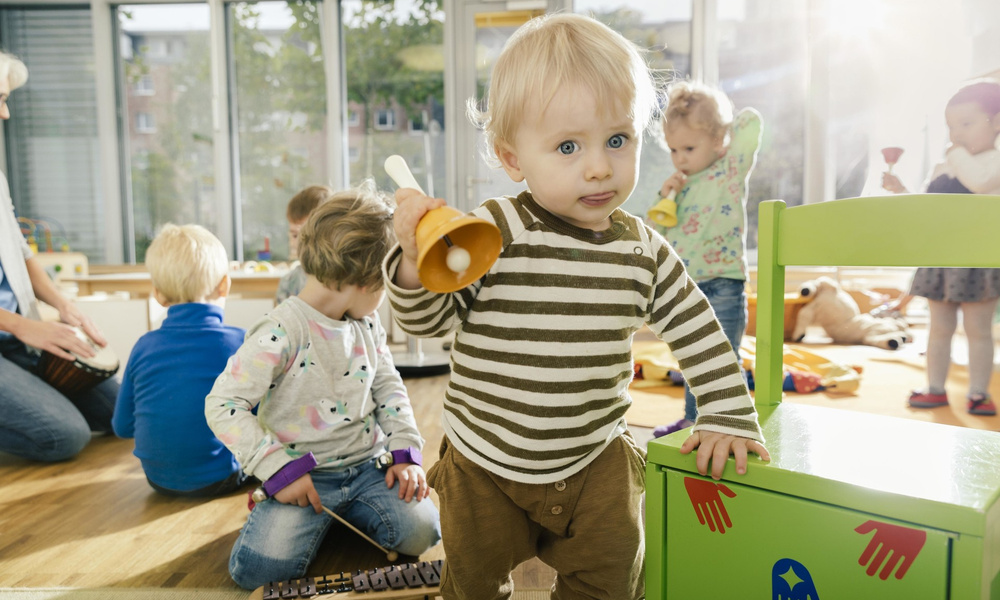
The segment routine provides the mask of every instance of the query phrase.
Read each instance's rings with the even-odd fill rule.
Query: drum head
[[[89,344],[96,354],[92,357],[83,357],[74,353],[77,362],[93,370],[100,371],[107,371],[113,373],[117,371],[119,367],[119,360],[116,354],[109,346],[101,347],[91,340],[79,327],[74,329],[77,336],[82,340]]]

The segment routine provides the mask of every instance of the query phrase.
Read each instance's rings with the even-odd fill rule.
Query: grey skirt
[[[1000,298],[1000,269],[988,268],[918,268],[913,279],[910,291],[912,295],[925,297],[930,300],[961,303],[966,302],[979,302]]]

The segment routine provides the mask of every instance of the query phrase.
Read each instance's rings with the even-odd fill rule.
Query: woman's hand
[[[28,318],[18,319],[18,326],[10,332],[26,345],[34,347],[69,361],[75,360],[74,354],[87,358],[93,357],[96,353],[90,345],[79,337],[71,326],[61,323],[38,321]]]
[[[284,504],[295,505],[301,507],[307,507],[311,505],[317,514],[323,511],[321,499],[313,484],[310,474],[306,473],[288,485],[277,492],[273,497],[277,501]]]
[[[75,327],[79,327],[99,346],[103,348],[107,345],[107,341],[100,330],[92,320],[78,308],[76,304],[71,301],[66,301],[60,309],[60,320],[64,323]],[[92,353],[86,356],[92,356]]]
[[[388,468],[385,478],[387,487],[391,489],[398,478],[399,484],[399,498],[409,503],[413,498],[419,501],[429,496],[430,490],[426,482],[426,476],[422,467],[411,463],[397,463]]]

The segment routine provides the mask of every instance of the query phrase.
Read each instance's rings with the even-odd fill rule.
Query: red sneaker
[[[997,414],[996,407],[989,395],[979,393],[967,396],[968,403],[967,406],[969,414],[987,416],[993,416]]]
[[[947,406],[949,402],[946,394],[934,394],[927,391],[918,391],[911,391],[908,401],[909,407],[920,408],[934,408],[942,406]]]

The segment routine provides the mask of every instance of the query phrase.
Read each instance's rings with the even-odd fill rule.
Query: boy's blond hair
[[[703,84],[689,81],[680,81],[670,85],[668,92],[668,104],[662,119],[665,132],[680,123],[692,129],[704,131],[714,140],[722,140],[724,145],[728,146],[734,115],[733,103],[722,91]]]
[[[395,240],[392,222],[392,204],[388,196],[377,191],[373,181],[367,180],[357,188],[335,193],[313,211],[300,232],[298,246],[300,263],[304,272],[314,277],[325,286],[340,289],[343,284],[380,289],[383,285],[381,264]]]
[[[286,218],[291,223],[298,223],[306,219],[317,206],[324,202],[332,196],[334,192],[330,187],[323,185],[312,185],[301,190],[297,193],[289,200],[286,211]]]
[[[145,263],[155,289],[160,292],[169,304],[188,303],[210,299],[228,272],[228,259],[226,250],[220,240],[205,228],[197,225],[182,225],[166,224],[147,249]]]
[[[637,47],[618,33],[593,18],[575,14],[554,14],[536,17],[520,27],[507,42],[492,71],[486,112],[479,111],[474,100],[470,99],[467,106],[470,119],[485,130],[488,148],[496,150],[499,144],[514,144],[514,138],[526,111],[536,106],[544,110],[561,86],[576,84],[584,86],[594,93],[599,105],[610,108],[614,106],[624,109],[632,120],[639,136],[651,122],[657,110],[657,86],[654,76]]]

